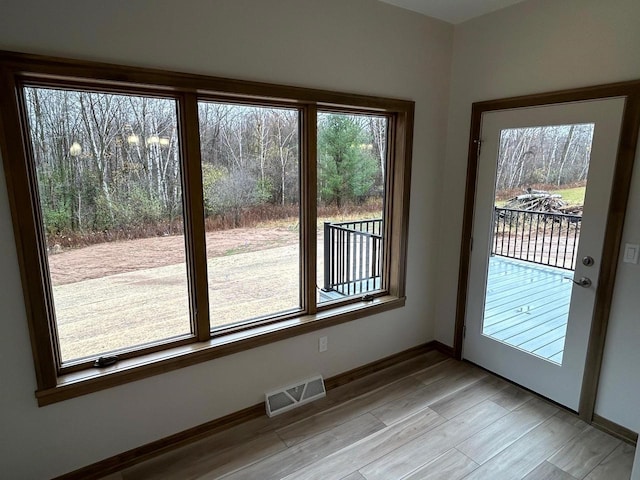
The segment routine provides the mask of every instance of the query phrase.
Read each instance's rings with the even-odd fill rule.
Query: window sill
[[[138,380],[264,345],[306,333],[404,306],[405,297],[383,296],[367,302],[358,302],[322,311],[314,315],[306,315],[213,338],[207,341],[174,348],[139,357],[120,361],[115,365],[99,369],[90,369],[59,376],[57,387],[35,391],[39,406],[44,406]]]

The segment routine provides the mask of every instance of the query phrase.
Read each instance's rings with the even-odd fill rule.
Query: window
[[[205,208],[205,218],[210,325],[213,331],[249,320],[302,311],[300,255],[300,224],[299,111],[295,109],[242,105],[208,101],[198,103],[201,151],[203,196]]]
[[[318,114],[317,193],[317,203],[319,238],[317,251],[318,273],[318,304],[353,297],[360,297],[384,290],[385,273],[383,260],[384,246],[384,227],[385,174],[387,159],[387,118],[379,116],[323,112]]]
[[[37,398],[44,405],[403,305],[413,102],[131,68],[30,57],[0,51],[0,72],[8,81],[2,85],[1,136],[2,156],[8,183],[38,383]]]
[[[55,310],[51,325],[57,334],[60,367],[107,354],[192,335],[189,311],[180,160],[180,145],[177,129],[176,99],[167,99],[26,86],[23,90],[27,111],[32,163],[35,167],[40,210],[45,239],[50,286]]]

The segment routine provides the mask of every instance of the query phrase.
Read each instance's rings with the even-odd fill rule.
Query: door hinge
[[[466,325],[464,325],[463,328],[463,339],[466,338]]]
[[[471,237],[470,240],[470,245],[469,249],[471,253],[473,249],[473,237]]]
[[[476,144],[477,148],[477,158],[479,158],[481,153],[481,149],[482,141],[483,140],[477,139],[473,141]]]

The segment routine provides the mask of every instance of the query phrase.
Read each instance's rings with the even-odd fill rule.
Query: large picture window
[[[404,301],[413,102],[181,74],[0,52],[0,73],[5,80],[0,87],[0,145],[8,185],[31,336],[41,406],[401,306]]]

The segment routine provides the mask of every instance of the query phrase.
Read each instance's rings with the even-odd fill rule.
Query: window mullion
[[[208,294],[207,265],[201,161],[200,141],[197,98],[195,94],[185,94],[180,100],[180,131],[182,150],[185,233],[186,237],[187,261],[189,276],[190,304],[193,328],[194,333],[199,341],[207,341],[210,337],[209,303]]]
[[[389,225],[385,226],[390,243],[386,248],[386,252],[390,294],[400,297],[405,296],[406,258],[408,236],[407,232],[409,207],[409,200],[411,176],[410,165],[413,125],[413,108],[395,115],[390,132],[389,148],[393,148],[393,169],[388,182],[391,201],[387,208],[390,220]],[[398,222],[392,226],[391,222]],[[398,159],[405,159],[399,162]]]
[[[316,292],[317,274],[316,270],[317,262],[317,151],[317,105],[311,104],[302,109],[302,147],[301,156],[302,174],[301,178],[302,188],[302,201],[301,210],[303,230],[302,234],[303,252],[302,258],[304,277],[303,288],[304,304],[309,314],[315,314],[317,310],[317,299]]]

